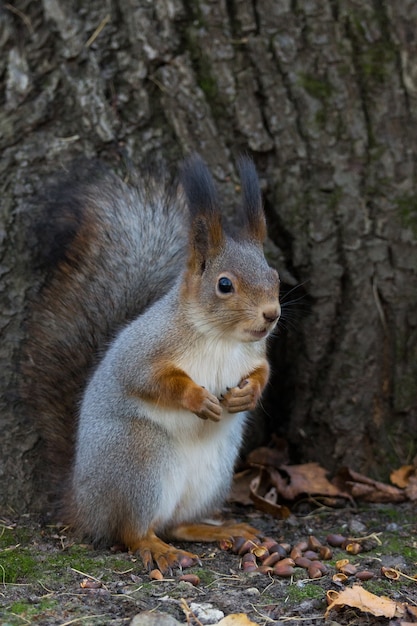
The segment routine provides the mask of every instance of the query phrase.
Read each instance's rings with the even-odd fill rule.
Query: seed
[[[381,569],[381,573],[387,578],[391,580],[396,580],[400,577],[400,573],[396,569],[388,567],[382,566]]]
[[[301,556],[294,559],[295,563],[296,566],[301,567],[305,569],[308,569],[312,563],[313,562],[309,559],[303,556]]]
[[[233,538],[233,542],[232,549],[233,553],[238,554],[240,549],[242,546],[246,541],[247,540],[243,537],[235,537]]]
[[[333,557],[333,552],[329,547],[325,546],[321,546],[319,549],[319,555],[321,559],[326,560],[331,560]]]
[[[151,580],[163,580],[163,576],[162,572],[158,569],[154,569],[150,572],[149,576]]]
[[[258,567],[256,563],[254,562],[246,562],[242,564],[242,568],[244,572],[248,573],[249,572],[257,571],[258,569]]]
[[[339,547],[346,541],[346,537],[343,536],[338,534],[329,534],[326,538],[326,540],[329,545],[333,547]]]
[[[312,550],[307,550],[304,552],[304,556],[312,561],[318,560],[319,558],[319,557],[318,553]]]
[[[218,542],[218,544],[220,549],[224,551],[228,551],[228,550],[232,549],[232,548],[234,544],[232,540],[227,539],[223,539]]]
[[[350,563],[348,563],[339,568],[339,571],[343,573],[348,576],[352,576],[356,574],[357,570],[357,567],[354,565]]]
[[[308,548],[309,550],[318,551],[322,544],[321,543],[317,538],[311,535],[310,535],[308,539]]]
[[[313,563],[323,574],[327,574],[329,571],[329,570],[328,566],[324,564],[320,561],[313,561]]]
[[[340,571],[342,567],[349,563],[349,560],[347,559],[340,559],[342,560],[338,560],[335,565],[337,570],[339,570]]]
[[[350,542],[343,546],[344,548],[349,554],[356,555],[362,552],[362,547],[359,543],[355,542]]]
[[[279,561],[281,557],[280,557],[279,553],[276,552],[271,554],[263,560],[263,565],[268,566],[272,566]]]
[[[249,551],[252,553],[258,558],[262,560],[264,560],[268,555],[269,557],[269,552],[267,548],[265,546],[259,545],[260,546],[255,546]]]
[[[94,580],[90,579],[84,579],[80,584],[81,589],[82,588],[89,589],[98,589],[102,587],[102,583],[99,581]]]
[[[294,566],[295,564],[294,560],[292,559],[293,558],[287,557],[278,562],[284,565]]]
[[[279,544],[284,551],[288,554],[291,550],[291,545],[288,543],[282,542]]]
[[[280,555],[281,558],[285,558],[289,553],[291,549],[290,545],[288,551],[287,549],[286,544],[278,544],[277,550],[276,550]]]
[[[293,575],[295,571],[293,567],[289,564],[285,564],[284,561],[278,561],[280,562],[276,563],[273,569],[274,573],[278,576],[285,577],[289,577]]]
[[[312,563],[310,567],[308,569],[308,574],[310,579],[317,579],[322,577],[323,575],[322,571],[316,565],[316,563]]]
[[[356,578],[362,581],[370,580],[370,579],[374,577],[374,573],[370,571],[366,570],[362,570],[362,571],[356,573]]]
[[[200,578],[197,575],[193,574],[185,574],[181,576],[180,576],[178,580],[190,583],[194,586],[198,586],[200,582]]]
[[[308,549],[308,542],[304,540],[303,540],[294,545],[294,548],[296,548],[303,552]]]
[[[265,546],[268,550],[270,553],[272,547],[278,545],[277,541],[274,539],[269,537],[264,539],[261,545]]]
[[[252,550],[257,547],[260,543],[259,541],[255,539],[256,540],[246,540],[241,546],[238,552],[239,555],[242,555]]]
[[[334,574],[332,578],[333,582],[337,584],[344,584],[348,580],[348,576],[345,574],[341,572],[337,572],[339,573]]]
[[[302,557],[303,555],[302,551],[299,548],[295,547],[291,550],[290,555],[290,557],[295,560],[298,558]]]
[[[256,563],[256,556],[252,553],[248,552],[242,556],[242,563],[244,563],[251,562]]]
[[[273,568],[264,564],[262,565],[261,565],[255,570],[252,571],[258,572],[264,574],[268,574],[273,572],[274,571]]]

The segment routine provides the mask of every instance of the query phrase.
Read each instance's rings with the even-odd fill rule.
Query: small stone
[[[191,603],[190,608],[198,620],[203,624],[214,624],[218,622],[224,618],[224,613],[220,610],[215,608],[209,603]]]
[[[130,622],[130,626],[183,626],[175,618],[167,614],[159,612],[146,611],[133,617],[132,621]]]
[[[258,596],[260,595],[260,591],[255,587],[250,588],[246,589],[246,594],[249,595],[254,596]]]

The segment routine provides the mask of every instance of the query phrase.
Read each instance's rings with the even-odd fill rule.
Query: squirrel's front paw
[[[218,422],[221,418],[222,410],[219,399],[204,388],[196,386],[193,390],[188,391],[184,399],[184,406],[189,410],[202,419],[207,419]]]
[[[223,394],[221,401],[221,404],[226,408],[229,413],[236,413],[255,409],[261,395],[261,387],[259,383],[249,378],[241,381],[238,386],[228,389],[227,393]]]

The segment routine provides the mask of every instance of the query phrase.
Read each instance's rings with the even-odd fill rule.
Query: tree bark
[[[394,3],[381,0],[365,3],[354,0],[218,0],[91,0],[87,3],[59,0],[20,0],[0,7],[1,77],[0,129],[2,201],[1,224],[1,419],[0,504],[21,510],[42,505],[37,471],[42,467],[38,430],[17,400],[19,350],[24,339],[28,302],[44,279],[33,267],[36,245],[30,228],[34,219],[33,199],[50,175],[80,154],[101,157],[117,169],[125,158],[142,168],[160,158],[174,171],[182,155],[197,149],[213,171],[230,215],[235,201],[235,158],[242,150],[251,153],[260,172],[270,226],[268,253],[282,275],[284,292],[301,285],[283,298],[283,323],[271,351],[274,373],[265,402],[264,423],[291,442],[295,460],[319,460],[331,470],[343,464],[381,476],[416,453],[417,411],[417,270],[416,131],[417,73],[414,61],[417,50],[417,5],[410,0]]]

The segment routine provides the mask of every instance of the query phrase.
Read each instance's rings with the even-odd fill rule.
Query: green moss
[[[296,605],[308,599],[323,599],[323,591],[320,585],[315,585],[312,581],[307,581],[302,583],[301,582],[288,585],[287,590],[287,599],[288,603]],[[307,578],[306,577],[305,572],[303,572],[303,579]]]
[[[410,228],[416,237],[417,235],[417,196],[410,194],[405,194],[396,198],[396,202],[399,212],[400,217],[402,224],[405,228]]]
[[[329,82],[318,78],[310,74],[304,73],[300,75],[300,83],[302,87],[306,90],[308,94],[318,100],[326,102],[330,97],[332,95],[333,89]]]
[[[37,562],[28,552],[27,548],[16,548],[12,549],[7,549],[0,552],[0,581],[7,583],[14,583],[20,580],[34,579],[37,568]]]
[[[207,569],[201,568],[196,568],[198,569],[194,569],[190,570],[190,572],[197,575],[200,579],[201,584],[202,586],[206,586],[211,584],[216,580],[216,576],[215,573]]]
[[[38,602],[16,601],[11,604],[8,610],[10,620],[14,616],[18,617],[18,621],[14,620],[6,623],[15,624],[24,622],[27,623],[31,623],[40,619],[45,618],[47,613],[56,609],[59,605],[58,601],[50,598],[41,598]]]
[[[395,62],[396,53],[394,47],[390,42],[379,40],[361,51],[360,58],[360,64],[364,75],[366,79],[372,79],[378,83],[382,84],[392,71],[392,67],[388,67]]]

